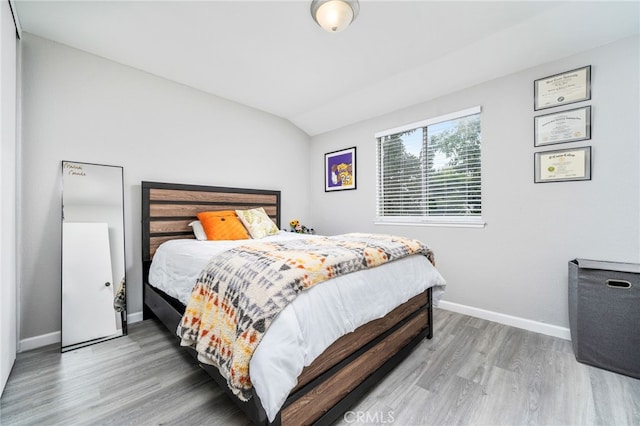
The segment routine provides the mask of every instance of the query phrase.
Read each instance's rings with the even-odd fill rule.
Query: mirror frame
[[[61,233],[61,245],[60,249],[61,257],[61,300],[60,304],[61,310],[61,352],[65,352],[127,335],[127,310],[128,306],[126,294],[126,255],[125,232],[125,220],[124,209],[125,205],[124,194],[124,170],[122,166],[118,166],[102,164],[62,160],[61,165],[60,195],[61,205],[61,223],[60,227]],[[64,257],[64,249],[65,242],[64,237],[65,215],[65,174],[70,174],[72,169],[77,173],[84,173],[81,166],[104,167],[119,169],[121,206],[122,242],[121,252],[122,256],[122,281],[115,282],[119,279],[112,276],[112,283],[105,283],[105,285],[111,284],[114,296],[113,299],[114,304],[121,287],[124,298],[123,310],[118,311],[114,305],[114,315],[119,315],[121,330],[116,329],[117,333],[75,343],[64,345],[64,286],[65,282]],[[111,262],[113,268],[113,260]]]

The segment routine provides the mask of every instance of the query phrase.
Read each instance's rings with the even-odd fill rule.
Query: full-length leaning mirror
[[[62,168],[62,352],[96,343],[126,334],[126,310],[123,187],[123,167],[63,161]]]

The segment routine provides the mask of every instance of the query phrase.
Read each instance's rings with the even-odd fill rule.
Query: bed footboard
[[[311,424],[330,424],[336,420],[397,365],[424,339],[432,336],[432,290],[428,289],[392,311],[384,317],[373,321],[340,338],[325,350],[312,364],[305,368],[299,377],[298,384],[286,401],[279,415],[272,424],[294,425]],[[175,300],[145,283],[145,305],[170,331],[175,332],[182,316]],[[255,424],[270,424],[256,394],[247,402],[241,401],[227,388],[226,381],[212,365],[200,364],[203,369],[225,390],[232,399]],[[197,360],[197,354],[192,348],[185,349]]]
[[[431,324],[427,322],[431,311],[431,289],[400,306],[383,318],[364,325],[339,339],[304,370],[299,378],[299,383],[285,403],[281,413],[281,420],[283,425],[320,424],[328,424],[336,420],[410,353],[412,349],[431,333]],[[309,375],[315,377],[309,381]]]

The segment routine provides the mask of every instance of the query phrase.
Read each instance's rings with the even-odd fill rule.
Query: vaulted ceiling
[[[310,0],[264,1],[55,1],[15,0],[19,21],[24,31],[256,108],[287,119],[312,136],[415,104],[492,79],[576,53],[639,33],[639,1],[560,2],[552,1],[360,1],[360,14],[348,30],[333,34],[325,32],[312,20],[309,12]]]

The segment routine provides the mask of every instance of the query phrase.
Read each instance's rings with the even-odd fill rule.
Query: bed
[[[303,368],[292,387],[275,413],[269,397],[255,382],[259,392],[253,390],[249,401],[242,401],[228,389],[226,379],[211,365],[200,363],[201,367],[225,390],[255,424],[329,424],[336,420],[407,356],[420,341],[433,335],[432,309],[434,300],[441,294],[444,282],[437,272],[426,288],[391,308],[385,314],[357,326],[352,332],[347,332],[325,348]],[[167,247],[178,246],[178,252],[190,250],[194,237],[190,224],[202,211],[233,210],[261,207],[280,228],[280,191],[218,187],[152,182],[142,182],[142,244],[144,319],[156,317],[173,333],[178,328],[185,310],[184,298],[159,285],[157,272]],[[261,344],[265,345],[269,333],[277,334],[275,320]],[[292,238],[287,232],[273,238],[285,239]],[[158,252],[154,271],[150,265]],[[186,346],[188,351],[198,359],[194,350]],[[156,285],[150,285],[150,269],[152,278]]]

